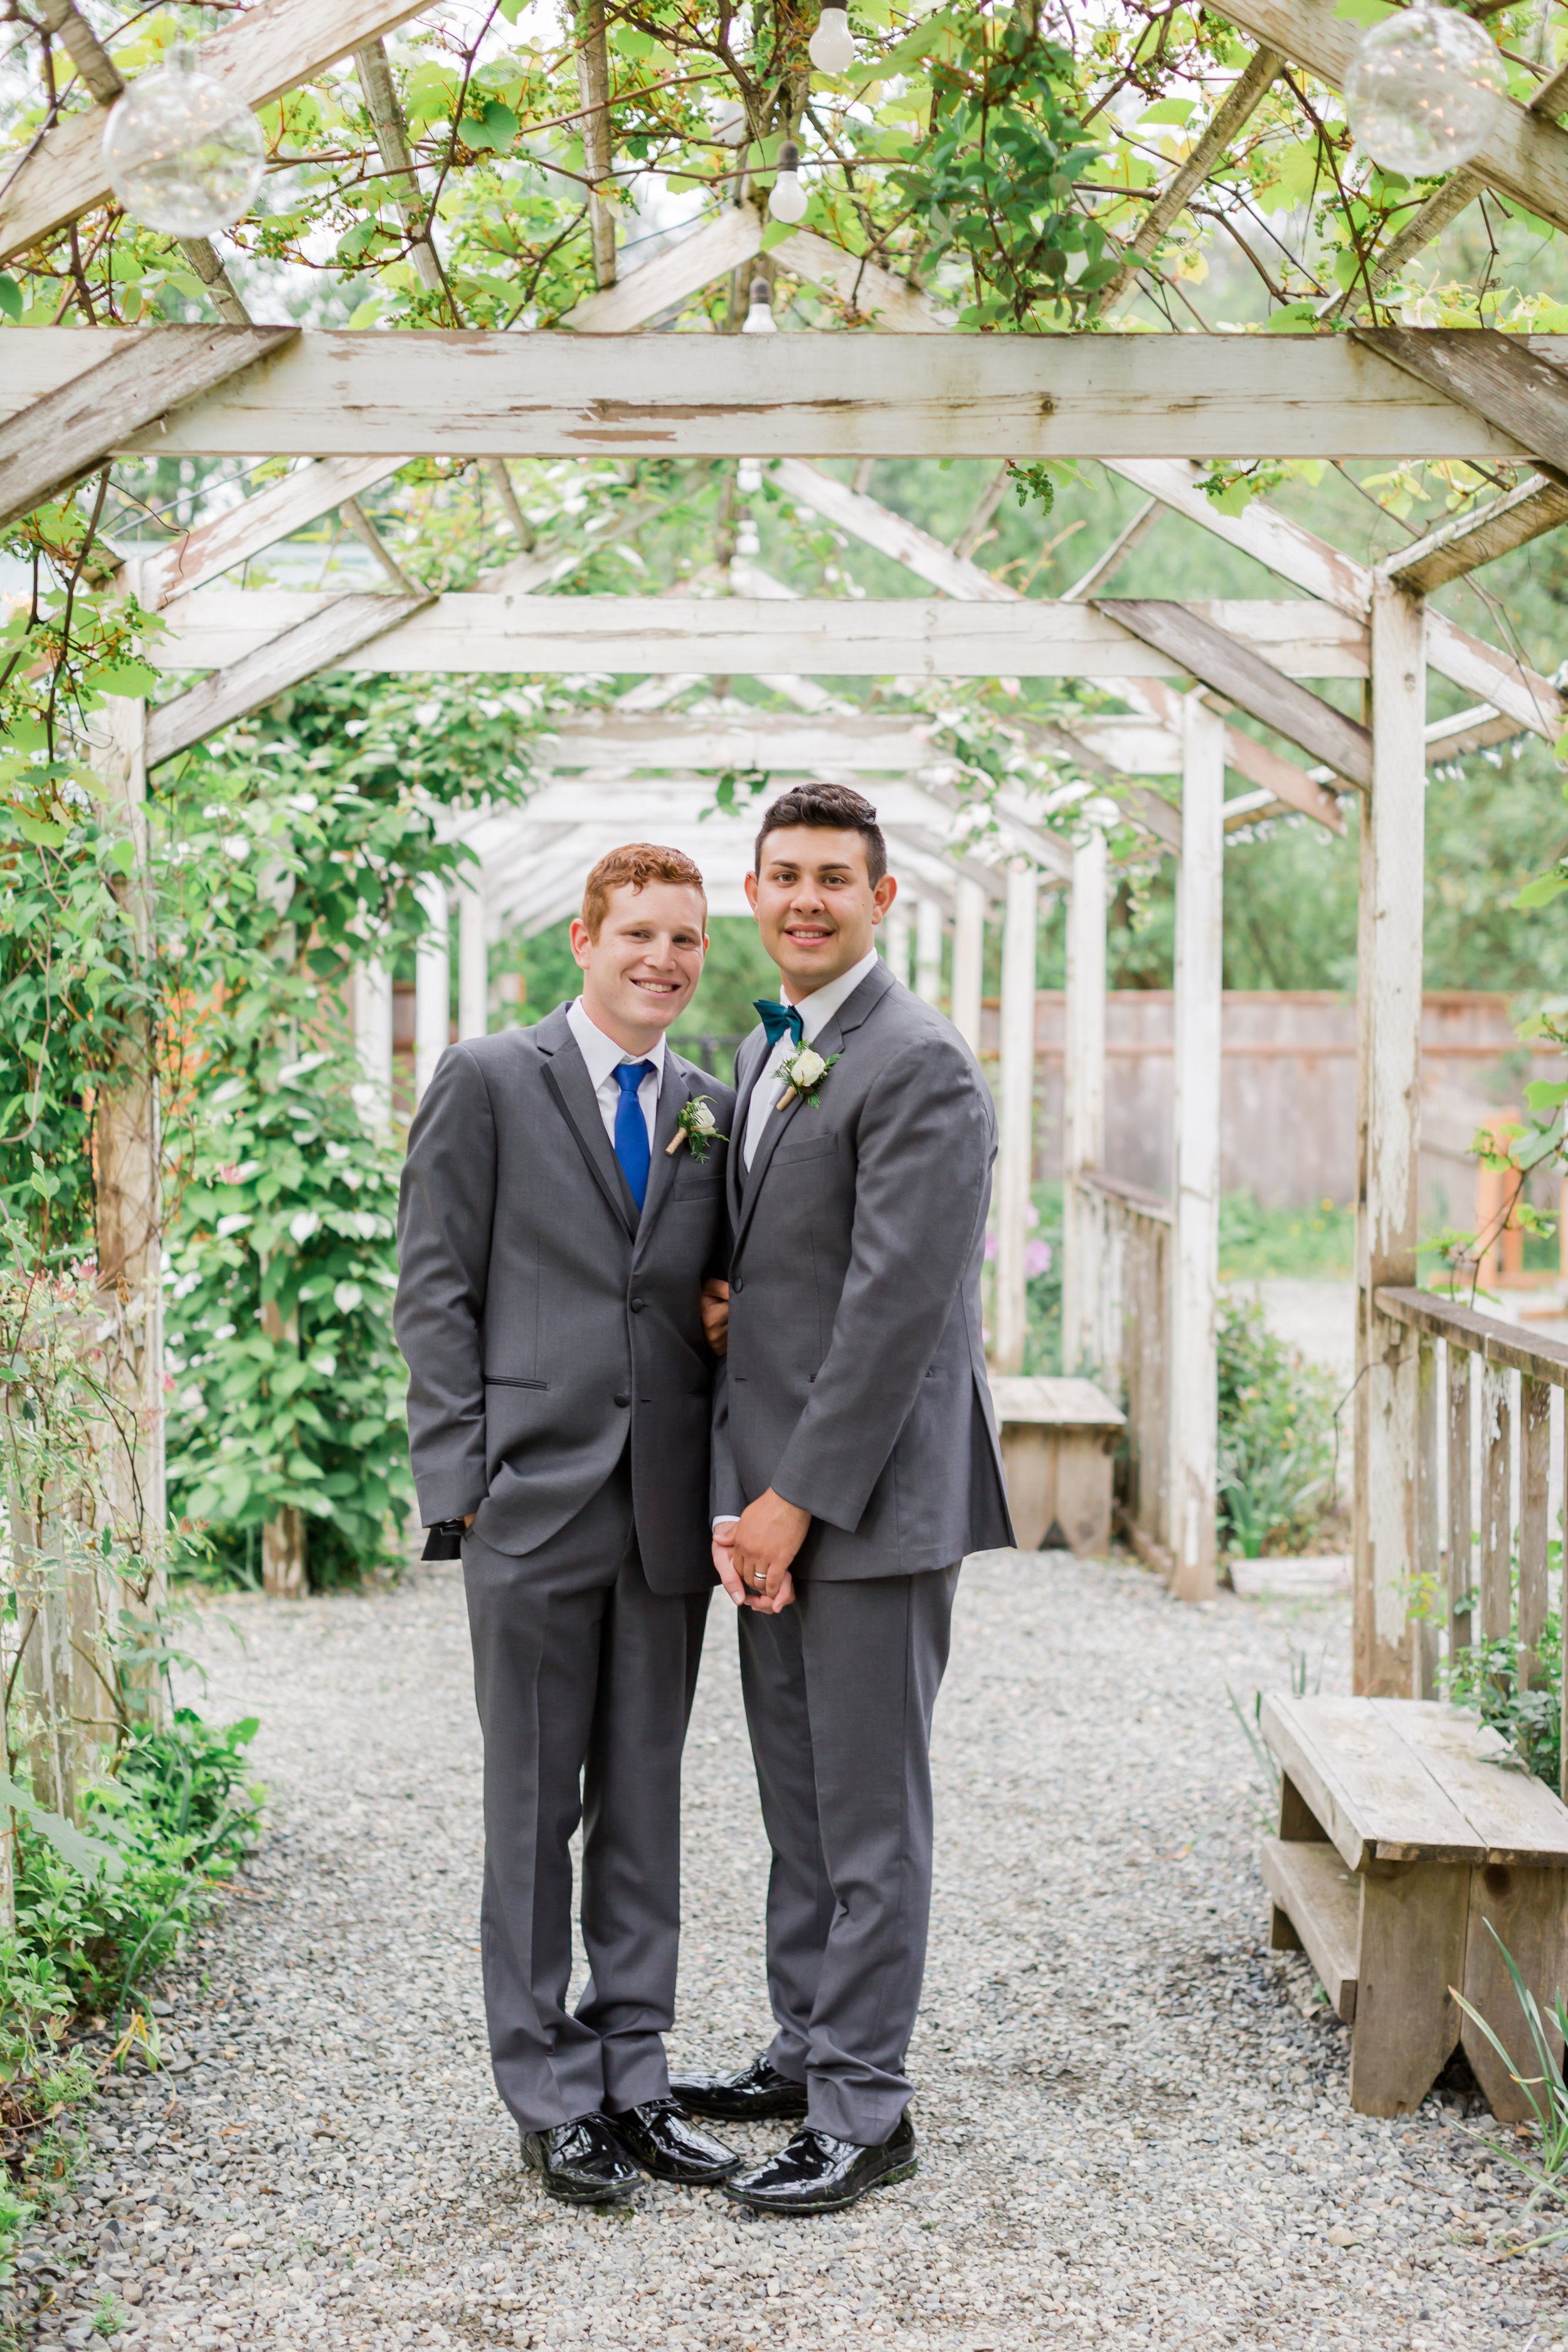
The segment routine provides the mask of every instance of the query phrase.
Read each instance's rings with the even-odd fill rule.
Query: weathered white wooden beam
[[[181,538],[140,559],[145,602],[157,608],[175,594],[193,591],[253,558],[349,499],[358,498],[397,472],[396,463],[382,459],[353,458],[311,462],[235,505],[193,525]]]
[[[1394,581],[1414,593],[1428,594],[1448,582],[1509,552],[1568,520],[1568,486],[1533,475],[1512,490],[1473,511],[1442,524],[1379,565],[1379,575]]]
[[[511,837],[520,829],[540,823],[595,822],[628,828],[648,827],[661,821],[684,825],[702,823],[705,835],[715,823],[712,776],[675,774],[644,782],[595,776],[570,777],[545,772],[525,803],[513,814],[497,813],[486,821],[485,839]],[[874,804],[883,826],[935,833],[945,843],[954,837],[953,814],[938,794],[910,777],[876,785]],[[475,841],[475,834],[466,824],[453,828],[457,836]],[[743,820],[748,840],[755,834],[755,816]]]
[[[1354,340],[1373,339],[1376,349],[1417,381],[1449,396],[1514,437],[1531,457],[1562,473],[1568,470],[1568,372],[1531,351],[1521,338],[1492,329],[1460,331],[1394,327],[1351,330]],[[1557,133],[1568,153],[1568,133]]]
[[[171,416],[157,435],[125,429],[116,450],[165,454],[615,456],[1151,457],[1520,458],[1528,453],[1507,432],[1383,359],[1375,338],[1103,335],[977,337],[879,331],[622,337],[474,331],[307,330],[262,371]],[[0,408],[16,408],[58,386],[134,330],[38,328],[10,337]],[[1531,350],[1549,360],[1568,349],[1562,337],[1529,338]],[[200,331],[168,326],[165,338]]]
[[[1005,603],[1021,601],[1018,591],[994,579],[972,560],[954,553],[942,542],[867,495],[804,460],[784,458],[770,468],[774,485],[839,529],[849,531],[954,599],[970,602]]]
[[[784,273],[830,288],[855,318],[873,320],[880,329],[900,333],[950,333],[954,328],[955,313],[867,257],[856,256],[812,231],[798,229],[771,249],[771,257]]]
[[[389,1127],[392,1119],[394,1065],[394,1010],[392,969],[384,961],[377,959],[358,965],[353,976],[353,1019],[355,1045],[363,1076],[354,1096],[368,1127],[379,1134]]]
[[[484,873],[470,868],[460,877],[457,894],[458,923],[458,1040],[482,1037],[489,1029],[489,982],[487,916]]]
[[[1360,890],[1357,980],[1358,1031],[1357,1376],[1352,1521],[1354,1687],[1364,1696],[1411,1696],[1414,1650],[1408,1624],[1409,1579],[1417,1562],[1418,1442],[1417,1336],[1386,1317],[1375,1304],[1378,1288],[1409,1286],[1416,1282],[1426,775],[1423,614],[1420,601],[1380,583],[1372,608],[1373,787],[1360,826]]]
[[[450,1041],[450,959],[447,886],[442,877],[431,875],[419,883],[417,893],[428,925],[416,945],[415,1064],[414,1088],[416,1106],[422,1100],[440,1056]]]
[[[765,225],[753,205],[726,205],[691,232],[612,285],[587,296],[562,319],[561,325],[581,333],[620,334],[635,331],[753,258],[760,250]]]
[[[1371,750],[1366,730],[1285,675],[1253,648],[1230,636],[1193,608],[1158,599],[1101,599],[1096,607],[1142,639],[1181,661],[1192,677],[1329,764],[1351,782],[1365,788],[1370,782]]]
[[[13,412],[0,428],[0,527],[26,514],[106,461],[121,433],[155,424],[167,411],[248,370],[298,338],[292,327],[206,327],[128,331],[110,348],[89,334],[79,348],[81,372],[68,371],[63,383]],[[26,332],[10,332],[5,341],[8,368],[12,353],[28,341]]]
[[[612,715],[564,721],[535,740],[552,770],[611,771],[761,769],[771,772],[806,773],[822,768],[900,777],[941,757],[931,747],[934,724],[904,718],[844,718],[828,723],[762,711],[750,718],[704,718],[700,720],[638,719]]]
[[[954,1026],[976,1056],[980,1053],[982,1026],[986,893],[981,883],[963,875],[956,888],[952,968],[951,1011]]]
[[[1568,227],[1568,137],[1552,121],[1509,99],[1499,128],[1468,167],[1477,179],[1562,228]],[[1359,23],[1337,13],[1336,0],[1226,0],[1224,15],[1239,28],[1282,52],[1334,90],[1341,90],[1362,31]]]
[[[1524,730],[1518,721],[1482,704],[1447,719],[1429,722],[1425,730],[1426,762],[1430,767],[1518,737]]]
[[[1183,852],[1177,867],[1170,1397],[1169,1538],[1173,1591],[1179,1599],[1196,1602],[1212,1599],[1216,1582],[1218,1209],[1219,1205],[1225,746],[1223,723],[1194,693],[1187,701],[1186,758],[1183,788]]]
[[[1186,662],[1133,635],[1093,607],[1030,601],[984,607],[923,598],[793,601],[631,596],[514,597],[478,593],[439,595],[372,648],[350,648],[323,666],[386,671],[702,673],[751,676],[786,670],[806,676],[1068,676],[1159,678],[1183,676]],[[154,658],[168,670],[222,667],[343,600],[304,591],[215,589],[170,605]],[[1364,677],[1365,631],[1321,604],[1267,600],[1256,603],[1223,601],[1181,608],[1256,650],[1286,677]]]
[[[1356,617],[1367,614],[1373,591],[1373,573],[1257,499],[1237,518],[1218,513],[1197,486],[1194,468],[1184,462],[1115,463],[1111,467],[1227,543],[1251,555],[1284,579]],[[1493,647],[1435,612],[1428,612],[1426,654],[1429,666],[1454,683],[1519,719],[1521,726],[1553,740],[1568,720],[1568,705],[1551,683],[1500,649]]]
[[[1280,70],[1284,60],[1278,52],[1266,47],[1257,52],[1233,83],[1184,159],[1175,168],[1145,211],[1137,229],[1123,247],[1124,264],[1098,296],[1097,310],[1106,315],[1141,274],[1136,263],[1148,260],[1163,236],[1249,120]]]
[[[915,992],[926,1003],[940,1005],[942,991],[942,953],[944,931],[942,903],[931,896],[922,895],[917,899],[915,913]]]
[[[993,1309],[993,1361],[999,1373],[1018,1373],[1024,1364],[1027,1328],[1026,1249],[1033,1175],[1036,998],[1038,881],[1031,860],[1019,856],[1009,860],[1001,972],[999,1138],[995,1175],[995,1285]]]
[[[311,79],[334,60],[417,14],[423,0],[262,0],[198,45],[200,68],[254,110]],[[102,155],[103,119],[95,112],[68,114],[41,136],[0,194],[0,261],[26,250],[53,231],[111,198]]]
[[[174,756],[217,730],[266,705],[282,692],[321,670],[337,667],[415,611],[426,601],[416,595],[352,594],[331,600],[295,625],[286,625],[213,672],[198,685],[153,710],[149,717],[147,759],[153,767]]]
[[[1094,1361],[1100,1316],[1102,1222],[1080,1186],[1084,1172],[1103,1169],[1105,1153],[1107,850],[1104,833],[1092,827],[1075,846],[1067,923],[1062,1306],[1062,1369],[1068,1374],[1100,1370]]]

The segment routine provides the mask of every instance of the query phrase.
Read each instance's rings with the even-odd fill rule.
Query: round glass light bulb
[[[824,74],[839,75],[847,71],[855,62],[857,53],[845,6],[825,5],[820,10],[819,23],[808,44],[808,54],[814,66]]]
[[[777,172],[768,200],[769,216],[794,225],[804,217],[807,208],[807,196],[798,179],[799,149],[794,141],[786,141],[781,148]]]
[[[739,461],[737,474],[737,489],[742,497],[753,496],[760,492],[762,486],[762,469],[760,460],[753,457],[743,457]]]
[[[749,519],[742,522],[737,535],[735,545],[735,551],[738,556],[746,560],[755,559],[761,552],[760,536],[754,524]]]
[[[259,122],[248,107],[218,81],[199,70],[195,49],[184,46],[171,52],[164,65],[139,75],[111,109],[102,137],[103,158],[111,187],[124,210],[146,226],[174,236],[200,237],[230,226],[248,212],[263,176],[267,152]]]
[[[1475,156],[1502,119],[1508,89],[1502,60],[1489,34],[1474,19],[1455,9],[1417,1],[1369,28],[1361,39],[1344,81],[1344,95],[1351,132],[1358,146],[1385,169],[1414,177],[1454,170]]]
[[[771,306],[771,285],[766,278],[758,275],[751,283],[748,314],[740,331],[743,333],[772,333],[777,331]]]

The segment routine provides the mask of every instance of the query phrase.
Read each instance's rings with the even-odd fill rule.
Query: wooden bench
[[[1521,2089],[1452,1995],[1457,1987],[1499,2034],[1521,2074],[1538,2072],[1521,2009],[1490,1926],[1507,1947],[1541,2006],[1568,1988],[1568,1811],[1548,1787],[1511,1765],[1512,1750],[1473,1715],[1436,1702],[1321,1697],[1263,1700],[1260,1729],[1282,1772],[1279,1835],[1265,1842],[1261,1870],[1273,1901],[1272,1948],[1305,1949],[1336,2012],[1352,2028],[1351,2104],[1359,2112],[1385,2116],[1414,2112],[1458,2043],[1498,2118],[1521,2121],[1531,2112]]]
[[[1068,1549],[1080,1555],[1102,1557],[1109,1551],[1111,1531],[1112,1456],[1126,1417],[1091,1381],[1069,1377],[994,1376],[990,1384],[999,1428],[1009,1503],[1019,1548],[1026,1550]]]

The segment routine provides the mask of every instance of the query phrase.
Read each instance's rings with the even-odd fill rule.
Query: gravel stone
[[[225,1912],[157,1989],[168,2069],[109,2086],[79,2180],[18,2267],[35,2345],[88,2344],[111,2297],[124,2348],[349,2352],[362,2347],[741,2352],[872,2343],[922,2352],[1036,2352],[1038,2347],[1354,2347],[1421,2352],[1559,2337],[1568,2311],[1555,2259],[1487,2260],[1521,2222],[1522,2198],[1489,2152],[1490,2119],[1451,2090],[1395,2123],[1353,2116],[1346,2101],[1347,2040],[1298,1956],[1270,1956],[1255,1853],[1268,1803],[1226,1695],[1289,1687],[1293,1656],[1325,1690],[1348,1686],[1348,1611],[1343,1601],[1178,1606],[1138,1568],[998,1553],[967,1566],[936,1736],[938,1873],[925,2003],[911,2058],[923,2167],[915,2181],[816,2222],[751,2221],[714,2195],[645,2184],[629,2211],[584,2215],[551,2203],[525,2173],[488,2074],[479,1973],[479,1756],[459,1573],[420,1568],[397,1590],[282,1604],[243,1596],[204,1606],[189,1641],[209,1675],[189,1696],[216,1719],[258,1713],[256,1768],[270,1790],[266,1836]],[[716,1601],[688,1756],[684,1949],[677,2063],[740,2063],[767,2041],[761,1929],[765,1860],[726,1605]],[[778,2126],[735,2133],[750,2156],[778,2144]]]

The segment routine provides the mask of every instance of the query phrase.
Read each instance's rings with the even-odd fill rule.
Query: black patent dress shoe
[[[542,2131],[521,2130],[521,2151],[525,2167],[538,2173],[547,2192],[564,2202],[589,2205],[626,2202],[640,2177],[604,2116],[589,2114]]]
[[[779,2073],[765,2057],[759,2057],[740,2073],[731,2075],[704,2074],[680,2077],[671,2082],[671,2094],[688,2111],[724,2120],[743,2121],[773,2118],[803,2119],[806,2114],[807,2088]]]
[[[840,2139],[809,2126],[797,2131],[785,2147],[759,2167],[723,2183],[724,2194],[752,2210],[781,2215],[811,2215],[833,2211],[852,2205],[871,2189],[910,2178],[918,2169],[916,2134],[906,2112],[887,2142],[868,2147]]]
[[[646,2102],[627,2111],[606,2112],[605,2118],[616,2140],[637,2167],[656,2179],[690,2186],[715,2185],[737,2170],[742,2161],[738,2153],[695,2126],[684,2115],[673,2095]]]

